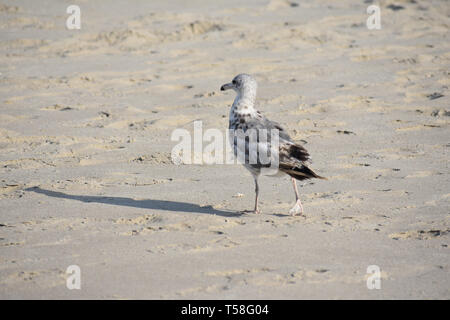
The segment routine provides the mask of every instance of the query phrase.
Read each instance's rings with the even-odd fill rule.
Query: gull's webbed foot
[[[301,215],[303,212],[303,207],[300,200],[297,200],[296,204],[290,209],[289,213],[294,216],[299,215]]]

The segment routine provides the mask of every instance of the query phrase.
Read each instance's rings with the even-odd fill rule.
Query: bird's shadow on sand
[[[241,216],[242,213],[230,211],[224,211],[215,209],[211,206],[201,206],[191,203],[174,201],[149,199],[143,200],[135,200],[130,198],[122,197],[95,196],[79,195],[74,195],[43,189],[39,187],[33,187],[25,189],[25,191],[40,193],[50,197],[67,199],[90,203],[99,203],[111,205],[134,207],[139,208],[159,210],[181,212],[199,213],[206,214],[217,215],[227,217],[234,217]]]

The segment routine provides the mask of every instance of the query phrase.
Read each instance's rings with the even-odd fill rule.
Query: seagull
[[[231,147],[235,156],[243,155],[243,164],[245,168],[249,170],[254,179],[255,185],[255,204],[253,213],[260,214],[258,203],[259,188],[258,179],[262,170],[274,164],[262,162],[257,151],[256,161],[251,161],[254,150],[263,151],[271,153],[271,162],[276,153],[278,169],[277,175],[282,175],[286,174],[290,176],[292,181],[296,199],[296,204],[288,211],[292,215],[301,215],[303,212],[303,207],[299,195],[296,180],[303,180],[315,178],[322,179],[327,179],[318,175],[307,166],[310,159],[310,155],[304,147],[294,142],[283,128],[277,123],[268,119],[255,108],[255,104],[257,89],[257,82],[250,74],[240,74],[235,76],[231,83],[227,83],[221,86],[220,90],[223,91],[231,89],[235,91],[237,95],[232,105],[229,116],[229,130]],[[253,130],[257,132],[256,137],[256,141],[251,141],[247,135],[245,138],[245,144],[240,143],[236,133],[241,132],[248,133]],[[273,144],[272,136],[269,137],[269,131],[273,133],[274,129],[278,134],[278,145]],[[252,148],[252,142],[257,144]],[[277,150],[273,150],[276,145]]]

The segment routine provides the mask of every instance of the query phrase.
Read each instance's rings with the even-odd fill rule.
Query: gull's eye
[[[236,82],[238,81],[234,80],[233,79],[232,84],[236,85],[238,83]]]

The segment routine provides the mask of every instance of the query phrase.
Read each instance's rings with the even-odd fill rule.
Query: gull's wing
[[[310,158],[309,154],[306,149],[302,146],[293,142],[288,134],[281,125],[258,114],[256,118],[246,117],[244,122],[240,123],[236,129],[245,133],[252,128],[256,132],[256,136],[252,138],[248,136],[245,137],[245,142],[238,143],[238,137],[234,136],[234,142],[235,154],[239,154],[243,157],[245,155],[245,164],[249,165],[255,169],[267,167],[271,167],[271,161],[267,162],[267,157],[273,157],[274,153],[278,153],[278,157],[279,169],[289,175],[299,180],[314,178],[321,178],[305,165]],[[274,150],[275,144],[272,143],[271,130],[275,129],[278,130],[279,137],[278,150]],[[253,144],[250,148],[250,142],[257,143]]]
[[[250,136],[246,136],[246,144],[241,139],[241,143],[238,143],[238,135],[234,136],[235,155],[239,152],[246,155],[246,163],[248,163],[248,158],[253,159],[259,159],[258,155],[261,153],[269,155],[277,151],[279,158],[279,163],[283,162],[287,165],[296,166],[302,165],[302,162],[309,160],[309,155],[305,148],[295,143],[281,125],[262,116],[254,118],[246,117],[244,122],[239,123],[236,128],[237,131],[241,130]],[[272,141],[272,130],[278,130],[278,150],[272,150],[276,146]],[[256,134],[255,138],[251,136],[252,130]],[[264,167],[264,165],[257,161],[257,165]],[[249,146],[249,142],[256,143],[251,147]]]

